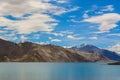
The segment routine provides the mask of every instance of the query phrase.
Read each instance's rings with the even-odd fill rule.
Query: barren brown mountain
[[[0,39],[0,62],[99,62],[97,61],[103,62],[107,62],[112,61],[103,56],[99,54],[95,53],[96,54],[91,54],[86,52],[78,51],[80,50],[69,49],[54,45],[51,44],[45,45],[36,44],[31,42],[26,42],[17,44],[12,42],[7,41]]]

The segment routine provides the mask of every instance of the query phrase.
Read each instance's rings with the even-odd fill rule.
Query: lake
[[[105,63],[0,63],[0,80],[120,80],[120,66],[118,65],[108,65]]]

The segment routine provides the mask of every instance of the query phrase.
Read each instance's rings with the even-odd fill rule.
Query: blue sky
[[[83,43],[85,43],[92,44],[101,48],[106,48],[113,45],[118,44],[120,43],[120,6],[120,1],[118,0],[24,0],[1,0],[0,3],[1,6],[0,11],[0,38],[7,40],[9,40],[15,42],[20,42],[29,41],[38,43],[42,44],[49,43],[61,46],[70,46],[79,45]]]

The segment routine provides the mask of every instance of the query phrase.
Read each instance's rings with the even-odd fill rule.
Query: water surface
[[[115,66],[111,65],[106,65],[106,63],[0,63],[0,80],[120,80],[120,66],[116,65]]]

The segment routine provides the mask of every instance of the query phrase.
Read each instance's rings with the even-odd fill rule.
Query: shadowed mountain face
[[[81,44],[83,45],[73,47],[71,48],[78,50],[90,53],[94,54],[92,53],[94,53],[102,55],[112,60],[119,61],[120,61],[120,57],[117,53],[107,50],[98,48],[98,47],[88,44]]]
[[[57,46],[49,44],[50,45],[41,45],[29,42],[20,43],[18,44],[3,40],[0,39],[0,61],[3,62],[95,62],[99,61],[104,62],[112,61],[108,59],[100,54],[90,54],[90,53],[77,50],[64,48]]]

